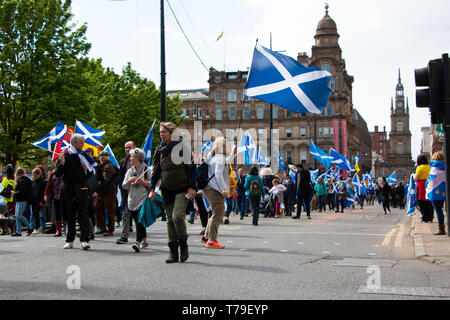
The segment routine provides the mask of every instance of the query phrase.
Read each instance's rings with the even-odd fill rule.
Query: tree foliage
[[[154,119],[159,119],[159,91],[155,87],[154,83],[142,77],[128,64],[119,76],[112,70],[101,65],[101,60],[88,59],[87,55],[91,46],[85,36],[87,28],[86,23],[78,27],[71,23],[70,0],[0,0],[0,161],[6,164],[19,162],[31,165],[41,161],[42,157],[49,154],[30,145],[45,135],[60,121],[72,127],[77,119],[89,125],[107,131],[101,142],[108,143],[113,147],[118,158],[123,156],[123,144],[129,140],[134,140],[139,147],[143,142]],[[168,120],[179,124],[181,100],[168,98]],[[156,132],[154,142],[158,144],[159,138]]]

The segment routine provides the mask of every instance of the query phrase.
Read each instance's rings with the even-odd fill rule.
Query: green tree
[[[89,100],[89,88],[85,85],[88,80],[90,63],[85,57],[91,46],[86,40],[86,24],[77,28],[71,23],[70,0],[0,0],[0,162],[15,164],[19,159],[25,163],[34,163],[44,153],[30,144],[44,136],[59,121],[66,123],[72,119],[74,114],[81,116],[90,113]]]

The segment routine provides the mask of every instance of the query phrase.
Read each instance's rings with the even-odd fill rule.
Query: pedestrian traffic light
[[[415,70],[415,80],[416,86],[423,87],[429,87],[422,89],[416,89],[416,103],[418,108],[426,108],[428,107],[431,113],[431,122],[434,124],[438,124],[443,122],[442,90],[443,74],[443,68],[441,59],[429,60],[428,67]]]

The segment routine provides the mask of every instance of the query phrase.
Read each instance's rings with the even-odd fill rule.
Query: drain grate
[[[362,267],[366,267],[374,265],[381,267],[388,268],[392,268],[395,264],[399,263],[398,262],[394,260],[376,259],[366,259],[348,258],[344,258],[344,259],[336,262],[335,265],[337,266],[341,266]]]
[[[378,289],[374,289],[370,288],[370,289],[365,285],[361,285],[358,290],[358,293],[365,294],[371,294],[394,295],[419,296],[426,297],[441,297],[443,298],[450,297],[450,289],[448,288],[419,287],[391,287],[383,286]]]

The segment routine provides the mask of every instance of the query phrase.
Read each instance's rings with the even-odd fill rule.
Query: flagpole
[[[166,82],[165,59],[165,35],[164,30],[165,26],[164,25],[164,0],[160,0],[161,13],[160,11],[161,17],[160,35],[161,39],[161,84],[160,88],[161,92],[160,101],[161,99],[160,121],[166,121]]]

